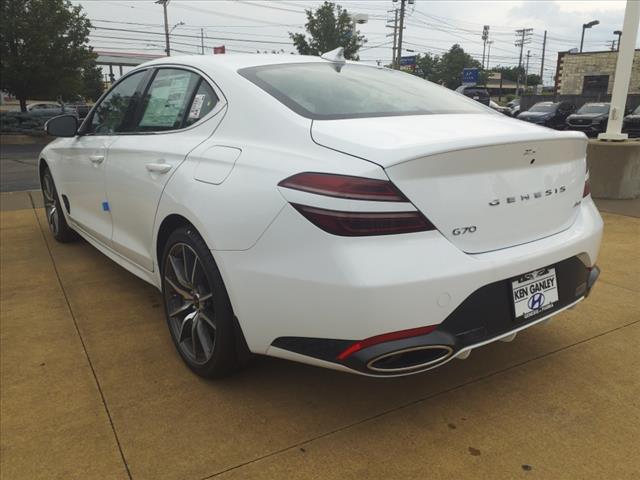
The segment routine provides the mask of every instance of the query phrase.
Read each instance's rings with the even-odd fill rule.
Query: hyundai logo
[[[541,308],[544,303],[545,299],[544,295],[541,293],[535,293],[528,301],[528,305],[530,310],[537,310],[537,309]]]

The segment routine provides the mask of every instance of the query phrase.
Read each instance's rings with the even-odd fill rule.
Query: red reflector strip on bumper
[[[433,325],[431,326],[421,327],[383,334],[371,337],[355,343],[351,345],[337,356],[337,360],[344,360],[355,353],[361,350],[381,343],[418,336],[426,335],[434,331],[439,325]]]

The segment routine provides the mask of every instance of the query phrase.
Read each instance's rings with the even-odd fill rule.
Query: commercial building
[[[618,55],[618,51],[578,52],[558,52],[557,71],[555,79],[555,92],[560,95],[581,95],[591,97],[603,97],[611,95],[614,82],[614,76]],[[628,95],[640,94],[640,50],[636,48],[635,52]]]

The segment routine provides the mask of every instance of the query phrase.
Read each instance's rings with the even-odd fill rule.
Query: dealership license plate
[[[554,268],[544,268],[523,275],[512,281],[512,287],[515,315],[516,320],[525,319],[552,308],[558,300],[558,295],[556,273]]]

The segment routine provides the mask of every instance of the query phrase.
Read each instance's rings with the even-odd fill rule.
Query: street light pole
[[[582,31],[580,47],[580,53],[584,52],[583,51],[583,46],[584,40],[585,30],[597,25],[600,23],[598,20],[595,20],[582,25]]]
[[[613,32],[613,34],[618,36],[617,49],[618,52],[620,48],[620,44],[622,32],[621,30],[617,30]]]
[[[492,40],[488,40],[487,43],[487,53],[486,70],[489,70],[490,59],[490,55],[491,45],[495,42]]]
[[[165,40],[166,45],[165,50],[166,55],[170,57],[170,47],[169,30],[168,21],[167,6],[170,0],[156,0],[155,3],[163,5],[164,18]]]

